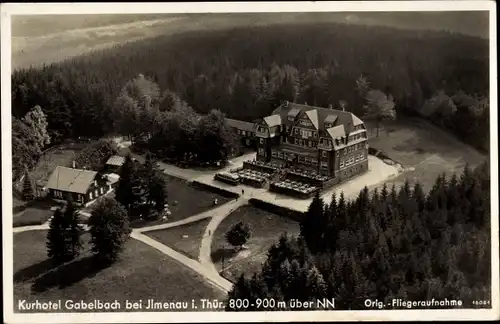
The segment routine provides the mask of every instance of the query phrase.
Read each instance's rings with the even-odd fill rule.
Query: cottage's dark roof
[[[255,123],[254,123],[243,121],[227,118],[225,118],[226,121],[229,126],[234,128],[242,130],[251,132],[255,132]]]
[[[93,171],[69,168],[61,166],[57,166],[51,175],[46,186],[49,189],[58,190],[68,192],[76,193],[85,194],[94,180],[98,172]]]

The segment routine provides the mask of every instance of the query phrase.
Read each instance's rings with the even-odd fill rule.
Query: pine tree
[[[145,158],[145,162],[140,173],[140,176],[144,178],[145,184],[148,185],[151,183],[153,178],[157,175],[158,167],[158,166],[153,159],[152,153],[151,152],[147,152]]]
[[[121,204],[127,208],[133,203],[134,197],[132,190],[132,180],[134,176],[134,163],[131,156],[127,155],[125,159],[124,163],[121,168],[120,177],[116,191],[116,200]]]
[[[128,154],[121,169],[120,178],[116,192],[116,200],[125,207],[129,214],[130,219],[136,217],[138,213],[142,212],[141,208],[142,208],[147,199],[147,189],[145,186],[145,180],[142,176],[140,166],[138,162],[132,160],[131,156]]]
[[[306,283],[308,298],[309,300],[327,298],[327,285],[322,275],[313,264],[307,272],[307,276]]]
[[[148,198],[157,212],[161,212],[164,209],[167,202],[168,193],[167,190],[167,184],[164,178],[160,175],[156,175],[152,180],[149,185],[148,194]]]
[[[65,248],[66,248],[64,232],[64,215],[61,209],[57,209],[54,213],[49,225],[49,229],[47,235],[47,242],[46,244],[48,257],[52,259],[56,262],[61,262],[65,261],[66,252]]]
[[[321,227],[323,223],[323,219],[325,218],[324,203],[318,192],[317,192],[314,197],[311,203],[300,224],[300,229],[301,235],[305,240],[309,248],[313,253],[317,252],[320,248],[320,241],[322,236],[325,229]]]
[[[337,230],[336,226],[337,208],[337,201],[336,194],[335,191],[332,195],[331,201],[325,213],[326,213],[325,222],[326,220],[325,229],[325,248],[332,252],[335,251],[336,246],[335,241],[336,243]]]
[[[28,172],[25,172],[23,184],[23,198],[25,201],[29,201],[34,199],[35,197],[33,188],[33,184],[31,180],[31,178]]]
[[[82,247],[81,240],[81,234],[83,233],[83,229],[81,225],[80,226],[78,211],[75,207],[72,199],[68,199],[66,207],[64,214],[64,222],[67,227],[64,232],[65,240],[67,247],[68,254],[68,258],[72,259],[79,255],[80,251]]]
[[[235,302],[237,300],[242,300],[251,298],[251,294],[252,288],[249,281],[245,277],[242,273],[228,294],[228,301],[226,304],[226,311],[245,311],[244,307],[239,309]]]

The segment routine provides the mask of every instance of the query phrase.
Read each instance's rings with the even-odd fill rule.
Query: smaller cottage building
[[[50,197],[56,200],[67,200],[68,195],[70,195],[75,203],[78,204],[84,205],[108,192],[111,188],[111,187],[107,180],[95,171],[84,170],[58,166],[51,175],[47,183],[46,188],[49,192]]]
[[[119,173],[119,171],[121,167],[124,163],[125,162],[125,158],[121,156],[113,155],[107,160],[106,165],[106,170],[115,173]]]

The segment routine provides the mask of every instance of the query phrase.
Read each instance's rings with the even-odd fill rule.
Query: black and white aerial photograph
[[[496,33],[495,2],[485,1],[398,2],[393,4],[376,2],[218,3],[2,4],[2,200],[4,271],[4,316],[7,323],[67,322],[272,321],[371,319],[396,320],[499,319],[498,184]]]

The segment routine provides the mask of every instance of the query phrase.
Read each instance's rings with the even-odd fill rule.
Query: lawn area
[[[239,208],[224,219],[215,232],[211,248],[211,254],[212,260],[224,277],[233,282],[243,273],[250,275],[260,270],[263,263],[267,257],[267,252],[271,245],[277,242],[281,234],[285,232],[292,236],[299,235],[299,223],[290,219],[279,216],[249,205]],[[235,255],[232,249],[225,239],[225,233],[235,224],[241,221],[251,226],[252,235],[247,244],[247,248]],[[224,269],[222,269],[222,263],[224,263]]]
[[[438,175],[444,172],[449,175],[453,173],[460,173],[467,162],[472,167],[478,166],[487,157],[470,146],[463,143],[451,134],[422,119],[416,118],[407,118],[403,117],[393,122],[387,122],[380,130],[380,136],[376,138],[376,130],[368,131],[369,136],[369,145],[385,152],[392,159],[401,164],[406,171],[386,183],[389,185],[396,184],[396,186],[402,185],[407,178],[412,184],[418,180],[426,190],[430,189]]]
[[[196,273],[158,251],[138,241],[131,239],[126,243],[125,249],[119,261],[110,267],[102,269],[96,266],[88,251],[89,246],[85,243],[85,252],[76,260],[55,268],[47,259],[45,245],[47,231],[31,231],[14,234],[14,305],[17,312],[18,301],[26,298],[27,302],[38,300],[42,302],[46,301],[69,300],[90,302],[96,299],[104,302],[117,300],[123,302],[120,311],[124,311],[124,300],[135,301],[143,300],[144,309],[147,300],[152,298],[159,302],[176,301],[188,301],[191,308],[191,299],[197,300],[204,298],[221,300],[225,297],[223,292],[213,287]],[[88,233],[83,238],[88,241]],[[72,311],[62,308],[66,312]]]
[[[204,219],[202,220],[184,225],[162,230],[152,231],[142,233],[154,239],[195,260],[198,259],[201,242],[205,229],[211,219]]]
[[[215,193],[190,185],[187,181],[162,173],[167,182],[168,202],[170,207],[171,215],[167,221],[170,222],[178,221],[186,218],[206,211],[214,207],[213,205],[214,199],[218,199],[218,204],[219,206],[231,200],[231,199]],[[156,221],[134,221],[132,225],[134,227],[141,227],[165,223],[165,221],[158,220]]]
[[[43,224],[48,221],[51,216],[53,216],[54,212],[48,209],[44,209],[28,207],[23,211],[19,213],[14,215],[13,220],[13,227],[17,227],[33,225],[39,225]]]
[[[44,223],[53,215],[54,211],[49,210],[53,207],[63,207],[64,205],[53,200],[48,198],[40,200],[34,200],[25,202],[21,205],[14,206],[13,211],[13,227],[16,227],[32,225],[40,225]]]
[[[50,175],[57,166],[62,166],[71,167],[73,161],[78,153],[91,143],[70,143],[66,144],[60,145],[50,150],[43,154],[33,172],[32,176],[34,180],[39,182],[44,185],[48,179]]]

